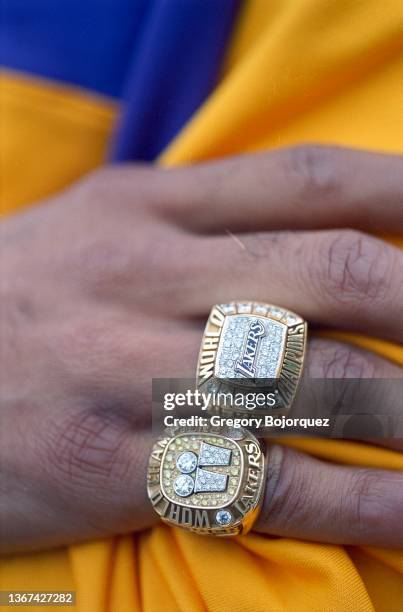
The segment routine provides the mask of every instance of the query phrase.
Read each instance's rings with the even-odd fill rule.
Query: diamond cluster
[[[185,434],[172,439],[167,447],[161,470],[161,483],[166,494],[172,501],[184,505],[200,507],[219,507],[232,502],[236,495],[242,474],[242,457],[238,445],[232,439],[210,435],[191,435]]]
[[[256,356],[256,378],[265,379],[271,379],[276,378],[281,361],[284,349],[287,330],[286,326],[279,322],[259,316],[241,316],[236,315],[227,317],[221,336],[218,358],[216,368],[216,376],[219,378],[232,378],[236,379],[243,378],[242,374],[236,371],[236,362],[241,356],[251,321],[258,320],[262,322],[266,331],[265,335],[261,339],[259,349]]]
[[[231,456],[231,450],[226,448],[220,447],[203,442],[202,441],[200,452],[199,465],[203,466],[222,465],[229,465]]]
[[[267,317],[273,318],[289,325],[293,325],[302,322],[302,318],[292,312],[286,310],[272,305],[267,305],[259,303],[247,302],[249,303],[237,303],[221,304],[219,307],[222,312],[226,315],[243,314],[247,313],[258,314]]]
[[[216,472],[212,472],[201,469],[199,469],[196,475],[194,489],[195,493],[200,492],[205,492],[212,491],[214,492],[225,491],[227,487],[228,475]]]
[[[188,451],[183,452],[177,457],[176,466],[181,473],[173,482],[173,487],[176,494],[182,497],[186,497],[192,493],[211,491],[214,492],[225,491],[227,487],[228,475],[219,472],[203,470],[200,466],[225,466],[230,464],[231,450],[213,445],[203,442],[201,445],[199,459],[194,452]],[[195,471],[195,481],[189,474]]]

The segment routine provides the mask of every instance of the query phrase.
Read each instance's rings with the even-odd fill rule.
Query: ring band
[[[257,517],[262,503],[265,478],[265,459],[263,446],[250,432],[241,429],[226,431],[226,435],[205,431],[191,431],[161,438],[155,443],[149,461],[147,479],[148,496],[155,510],[164,522],[201,534],[224,536],[243,534],[249,531]]]
[[[307,324],[299,315],[286,309],[266,303],[248,302],[232,302],[228,304],[215,305],[210,312],[202,341],[197,368],[197,383],[200,390],[228,393],[254,391],[270,387],[276,395],[276,407],[287,411],[292,405],[303,370],[307,333]]]

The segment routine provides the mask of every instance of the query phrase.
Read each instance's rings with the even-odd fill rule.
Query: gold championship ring
[[[225,536],[243,534],[249,531],[258,515],[263,498],[265,478],[265,457],[262,445],[250,432],[238,428],[225,435],[209,432],[190,431],[170,437],[164,437],[157,441],[153,448],[148,465],[148,495],[155,510],[164,522],[201,534],[208,534]]]
[[[210,313],[202,341],[197,368],[198,388],[207,393],[229,393],[254,391],[271,389],[276,398],[276,407],[284,411],[290,408],[294,400],[303,369],[307,334],[307,324],[300,316],[283,308],[264,303],[248,302],[234,302],[227,304],[214,306]],[[234,411],[234,407],[229,405],[229,410]],[[260,412],[257,406],[254,412]]]

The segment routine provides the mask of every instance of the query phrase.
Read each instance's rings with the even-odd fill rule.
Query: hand
[[[314,325],[353,330],[403,342],[403,252],[363,231],[403,232],[403,158],[322,147],[298,147],[288,150],[230,159],[189,168],[164,170],[133,166],[103,169],[52,200],[4,222],[1,227],[1,444],[0,448],[2,551],[13,552],[47,547],[151,526],[156,520],[145,494],[145,474],[152,438],[149,430],[151,377],[186,377],[194,374],[203,323],[212,304],[245,298],[276,303],[294,309]],[[265,505],[256,529],[275,534],[338,543],[403,547],[403,473],[331,465],[276,445],[271,448]],[[309,344],[307,370],[313,376],[394,378],[401,375],[401,368],[372,354],[339,342],[314,338]]]

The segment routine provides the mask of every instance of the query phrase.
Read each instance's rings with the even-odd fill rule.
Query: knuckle
[[[340,153],[337,148],[327,146],[310,144],[303,144],[291,148],[287,150],[286,167],[287,171],[296,178],[300,186],[300,192],[301,198],[314,198],[323,197],[333,195],[337,195],[341,188],[340,173]]]
[[[345,230],[343,231],[327,232],[325,238],[321,240],[315,254],[315,261],[310,267],[310,273],[318,289],[323,296],[353,307],[362,306],[362,302],[371,302],[384,299],[390,286],[390,277],[391,263],[388,251],[380,241],[355,230]]]
[[[80,408],[66,413],[63,419],[54,420],[50,419],[37,435],[37,453],[42,469],[49,478],[51,482],[65,494],[76,496],[80,496],[83,491],[97,491],[101,494],[107,489],[111,481],[121,477],[129,469],[125,457],[125,449],[127,445],[127,432],[123,426],[124,420],[111,411],[97,410],[91,407]]]
[[[358,534],[360,531],[366,537],[378,532],[384,523],[389,520],[390,514],[387,500],[384,495],[385,489],[381,481],[381,476],[374,469],[361,469],[355,473],[351,483],[349,494],[346,499],[351,499],[351,507],[347,510],[352,519],[353,525],[356,529]]]
[[[319,340],[311,343],[309,348],[308,371],[309,376],[315,378],[337,378],[341,379],[348,378],[371,378],[375,376],[375,364],[371,355],[366,353],[347,343],[327,342]]]

